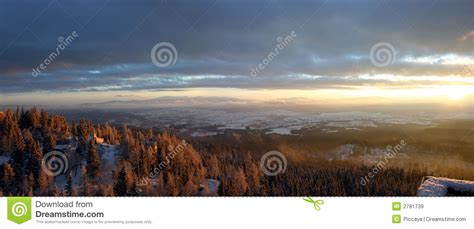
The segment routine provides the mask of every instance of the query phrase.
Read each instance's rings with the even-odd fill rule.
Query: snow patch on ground
[[[218,109],[210,108],[175,107],[173,108],[158,110],[142,111],[135,113],[149,120],[153,120],[154,125],[159,126],[175,126],[180,128],[185,125],[187,129],[182,131],[191,134],[195,131],[199,136],[199,132],[214,132],[221,134],[228,130],[244,130],[248,128],[251,130],[264,130],[268,134],[280,134],[285,135],[290,134],[289,131],[294,135],[299,131],[308,128],[319,127],[331,130],[329,133],[335,133],[338,128],[344,128],[348,130],[360,131],[364,128],[376,128],[382,125],[395,125],[412,124],[428,126],[434,126],[437,120],[443,120],[449,118],[463,118],[472,117],[472,115],[456,115],[446,116],[429,114],[423,113],[410,115],[375,112],[330,112],[322,113],[315,111],[297,111],[284,109],[262,108],[251,110],[245,110],[222,108]]]
[[[335,130],[331,129],[324,128],[320,131],[323,133],[335,133],[340,132],[338,130],[334,129]]]
[[[217,196],[218,194],[218,190],[220,183],[220,181],[212,179],[207,179],[204,181],[206,184],[202,184],[200,185],[201,189],[199,193],[199,195],[204,196]],[[208,189],[207,192],[205,190],[203,186],[207,184]]]
[[[273,134],[288,135],[292,135],[292,130],[288,128],[276,128],[266,132],[266,134]]]
[[[0,156],[0,165],[2,165],[8,163],[10,159],[10,157],[6,156]]]
[[[438,196],[447,196],[448,192],[448,189],[452,189],[459,192],[469,192],[474,193],[474,181],[459,180],[447,178],[436,177],[430,176],[426,176],[422,185],[418,189],[417,196],[429,197]]]
[[[102,143],[104,144],[99,144],[97,148],[102,160],[104,171],[107,171],[102,176],[104,184],[105,183],[112,184],[113,182],[113,170],[115,169],[116,161],[120,154],[120,150],[119,146]]]
[[[217,132],[211,131],[196,131],[198,132],[194,132],[190,135],[193,137],[198,137],[213,136],[218,134]]]

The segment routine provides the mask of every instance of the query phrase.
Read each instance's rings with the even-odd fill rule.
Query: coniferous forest
[[[421,180],[427,173],[420,169],[409,169],[387,168],[382,171],[367,185],[360,184],[360,177],[364,177],[371,168],[342,161],[325,161],[315,158],[289,158],[286,170],[276,176],[266,176],[259,167],[260,154],[240,149],[231,145],[219,145],[181,139],[170,133],[124,126],[115,126],[83,120],[79,122],[68,122],[63,116],[49,115],[46,111],[35,108],[27,110],[19,108],[15,110],[6,110],[0,115],[0,195],[57,196],[408,196],[415,195]],[[50,158],[51,152],[56,153]]]

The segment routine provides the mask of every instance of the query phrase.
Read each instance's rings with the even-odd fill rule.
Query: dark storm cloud
[[[415,61],[418,57],[433,57],[451,54],[460,57],[474,58],[472,31],[474,27],[473,15],[474,5],[473,1],[374,1],[292,1],[288,0],[248,1],[213,0],[205,1],[160,1],[103,0],[77,1],[56,0],[0,1],[0,92],[18,92],[36,90],[64,91],[73,90],[104,90],[169,88],[213,86],[218,87],[269,88],[333,87],[366,83],[367,79],[351,80],[347,77],[361,74],[448,75],[462,71],[463,66]],[[179,56],[175,65],[163,69],[153,65],[149,53],[155,44],[163,41],[170,42],[177,48]],[[370,47],[381,41],[394,45],[397,57],[394,64],[384,68],[378,68],[371,64],[369,57]],[[37,78],[31,76],[32,69],[38,67],[58,47],[58,37],[66,38],[75,30],[78,35],[47,67]],[[293,30],[297,36],[258,73],[257,79],[250,78],[251,70],[263,62],[278,44],[277,37],[287,37]]]

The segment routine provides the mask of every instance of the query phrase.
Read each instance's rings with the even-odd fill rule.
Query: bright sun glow
[[[451,100],[460,100],[464,98],[467,95],[471,93],[473,93],[473,91],[469,90],[469,87],[465,88],[461,87],[447,87],[444,92]]]
[[[465,99],[474,94],[474,86],[468,85],[433,85],[423,87],[406,89],[401,87],[397,88],[372,86],[354,87],[343,89],[317,89],[311,90],[283,89],[261,90],[257,89],[217,88],[190,88],[185,90],[167,91],[127,91],[105,92],[81,92],[81,100],[77,100],[78,92],[62,93],[60,97],[55,94],[48,93],[34,94],[37,103],[49,104],[52,100],[56,104],[72,104],[71,101],[78,103],[87,103],[111,101],[117,99],[117,95],[121,95],[121,100],[142,100],[151,99],[164,96],[177,96],[192,97],[201,96],[205,97],[214,96],[222,97],[222,96],[254,101],[270,101],[276,99],[291,99],[287,101],[294,101],[293,98],[306,99],[308,103],[329,104],[339,104],[343,103],[356,104],[373,104],[386,103],[409,102],[447,102],[456,103]],[[22,94],[18,95],[12,95],[3,98],[7,104],[10,100],[31,102],[33,94]]]

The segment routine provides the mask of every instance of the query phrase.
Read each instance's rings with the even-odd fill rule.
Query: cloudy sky
[[[114,100],[135,97],[150,98],[160,96],[227,96],[257,99],[303,97],[312,99],[366,97],[397,99],[418,97],[455,100],[471,98],[474,88],[474,2],[469,0],[423,0],[415,1],[383,0],[362,1],[238,0],[83,0],[79,1],[57,0],[0,0],[0,99],[7,103],[46,103],[52,100],[72,102],[88,102],[92,100]]]

